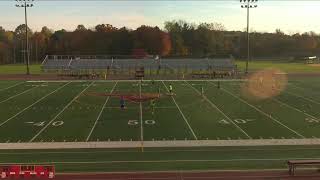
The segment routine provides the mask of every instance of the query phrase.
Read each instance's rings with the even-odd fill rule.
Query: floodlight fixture
[[[247,55],[246,68],[245,73],[248,74],[248,66],[250,58],[250,37],[249,28],[250,14],[250,10],[251,8],[255,8],[259,7],[257,5],[258,0],[240,0],[241,6],[241,8],[246,8],[247,10]]]
[[[25,32],[26,36],[25,45],[25,50],[23,51],[24,53],[24,59],[26,63],[27,70],[26,74],[28,75],[30,74],[29,65],[29,55],[28,38],[28,27],[27,12],[27,8],[33,7],[33,4],[34,0],[16,0],[16,2],[15,6],[18,7],[24,8],[25,14]]]

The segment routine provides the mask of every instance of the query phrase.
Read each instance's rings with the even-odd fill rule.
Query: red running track
[[[290,180],[288,179],[303,180],[307,179],[310,180],[320,180],[320,172],[314,171],[302,171],[298,172],[295,176],[289,176],[287,171],[273,171],[267,170],[269,171],[226,171],[204,172],[168,172],[163,172],[127,173],[111,173],[73,174],[60,174],[56,175],[56,180],[257,180],[263,179],[274,180]]]

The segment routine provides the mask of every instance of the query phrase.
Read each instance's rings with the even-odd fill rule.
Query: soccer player
[[[263,80],[265,79],[261,76],[260,78],[259,76],[259,82],[261,87],[263,84]]]
[[[123,96],[121,96],[120,101],[120,107],[123,111],[125,108],[125,101]]]
[[[160,97],[161,89],[160,91],[160,86],[158,86],[158,97]]]
[[[173,92],[173,87],[170,83],[169,88],[169,92],[172,96]]]
[[[150,102],[150,106],[152,113],[153,116],[155,111],[155,106],[156,104],[154,99],[153,98]]]
[[[204,89],[202,85],[201,88],[201,96],[204,96]]]

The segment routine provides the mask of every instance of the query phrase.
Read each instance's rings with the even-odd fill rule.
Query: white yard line
[[[142,145],[143,148],[144,135],[142,134],[144,133],[143,128],[143,113],[142,109],[141,94],[141,90],[142,92],[141,87],[142,89],[141,81],[140,81],[139,85],[139,89],[140,105],[140,138]]]
[[[289,94],[296,97],[301,98],[307,101],[320,105],[320,102],[316,101],[306,97],[299,95],[296,94],[291,92],[285,91],[285,93]]]
[[[30,88],[18,94],[12,96],[2,101],[0,101],[0,104],[5,102],[18,96],[26,93],[34,89],[35,88],[39,87],[37,86]]]
[[[288,86],[290,86],[295,89],[306,90],[308,89],[306,87],[302,87],[297,85],[293,83],[288,83]],[[317,91],[313,91],[313,95],[314,94],[320,95],[319,94]]]
[[[252,139],[251,136],[247,135],[249,134],[247,133],[239,126],[235,123],[234,123],[232,119],[228,116],[221,110],[210,100],[204,95],[203,94],[204,99],[215,109],[219,111],[224,117],[228,119],[230,123],[231,123],[244,134],[250,139]],[[191,85],[188,83],[190,82],[184,81],[189,84],[189,86],[193,89],[200,95],[201,95],[201,92],[198,91],[200,90],[198,90]]]
[[[48,94],[39,99],[35,102],[30,105],[19,112],[5,121],[0,124],[0,127],[4,125],[6,123],[20,114],[27,110],[31,107],[38,103],[47,97],[56,92],[70,83],[71,82],[64,84],[66,85],[61,86]]]
[[[97,123],[99,120],[105,107],[108,102],[110,98],[110,96],[108,96],[105,102],[102,107],[100,112],[92,128],[91,129],[91,130],[88,136],[87,137],[86,141],[89,141],[90,138],[92,133],[94,130],[97,124]],[[111,90],[110,92],[111,94],[114,90],[117,84],[117,81]]]
[[[290,105],[279,100],[275,98],[273,98],[273,100],[281,104],[297,111],[304,114],[305,115],[310,117],[314,119],[318,119],[318,118],[305,112],[304,112],[301,110]]]
[[[295,134],[302,138],[306,138],[305,137],[296,131],[290,128],[278,120],[266,113],[262,111],[258,108],[251,104],[239,97],[235,95],[229,91],[221,87],[221,89],[230,95],[234,97],[242,102],[246,104],[257,111],[269,118],[275,122],[279,124]]]
[[[1,91],[3,91],[17,86],[26,82],[20,82],[18,83],[17,83],[11,86],[1,89],[0,90]]]
[[[50,122],[45,125],[30,141],[28,142],[31,142],[35,140],[50,124],[51,126],[51,123],[63,113],[77,98],[86,90],[95,82],[93,81],[90,85],[85,88],[76,96],[58,113],[54,118],[50,120]]]
[[[198,140],[198,139],[192,128],[189,123],[187,119],[181,110],[174,97],[172,96],[171,96],[173,101],[177,107],[177,108],[179,111],[184,120],[189,128],[189,129],[193,135],[193,137],[196,139],[194,140]],[[169,91],[167,87],[163,81],[162,82],[162,83],[165,87],[167,91],[168,93]]]

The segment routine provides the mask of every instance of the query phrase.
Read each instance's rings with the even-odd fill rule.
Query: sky
[[[156,26],[163,28],[165,21],[175,20],[179,19],[198,24],[202,22],[213,23],[222,23],[227,30],[245,30],[246,26],[246,9],[241,9],[239,0],[142,0],[138,1],[134,0],[83,0],[79,1],[75,0],[35,0],[34,7],[28,9],[29,25],[32,30],[39,31],[43,26],[47,26],[51,29],[56,30],[62,29],[70,30],[74,30],[78,24],[82,24],[88,28],[92,28],[98,24],[111,24],[117,27],[121,27],[125,26],[129,28],[134,29],[142,25]],[[273,32],[278,28],[289,34],[313,31],[320,34],[320,1],[316,0],[286,0],[259,0],[258,7],[250,10],[250,31]],[[20,24],[24,24],[24,9],[15,7],[16,2],[13,0],[0,0],[0,26],[8,30],[13,30]]]

